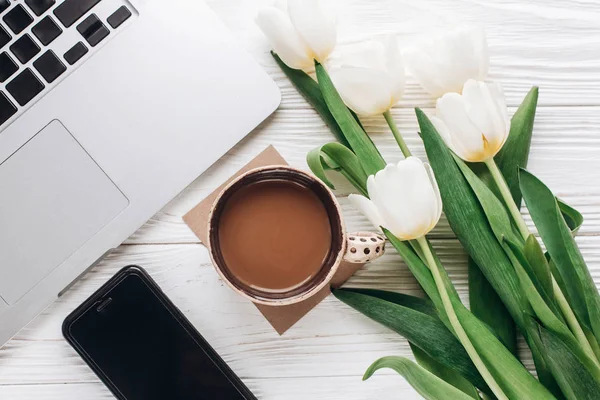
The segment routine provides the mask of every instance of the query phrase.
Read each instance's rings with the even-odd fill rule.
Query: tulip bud
[[[462,28],[453,31],[442,37],[424,42],[414,47],[408,48],[403,53],[407,66],[407,70],[419,83],[425,90],[435,97],[439,97],[446,93],[453,92],[459,93],[468,79],[485,80],[489,67],[488,48],[485,33],[482,29]]]
[[[287,66],[308,71],[314,69],[314,61],[324,62],[335,47],[337,38],[336,23],[335,17],[325,11],[318,0],[288,0],[287,4],[282,2],[278,7],[272,6],[261,9],[256,18],[256,22],[270,42],[274,50]]]
[[[411,156],[395,165],[391,164],[376,174],[369,177],[367,182],[368,192],[370,199],[359,195],[350,195],[349,199],[353,206],[363,213],[375,226],[383,226],[398,238],[402,240],[410,240],[423,237],[433,229],[440,219],[442,211],[442,201],[436,180],[430,166],[419,159]]]
[[[386,42],[373,41],[356,45],[353,49],[344,52],[332,59],[328,66],[332,80],[346,105],[359,115],[367,116],[383,114],[396,104],[402,96],[405,86],[405,76],[404,65],[397,41],[394,37],[390,36]]]
[[[436,115],[430,119],[442,137],[450,148],[462,159],[469,162],[484,162],[494,157],[500,150],[506,141],[510,131],[510,122],[503,92],[499,84],[481,82],[470,80],[465,83],[461,96],[457,93],[447,93],[437,101]]]

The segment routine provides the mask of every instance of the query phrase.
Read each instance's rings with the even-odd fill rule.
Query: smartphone
[[[63,333],[66,339],[119,400],[257,400],[254,396],[144,270],[137,266],[127,266],[119,272],[64,320]]]

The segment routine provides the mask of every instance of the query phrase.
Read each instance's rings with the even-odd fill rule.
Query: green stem
[[[592,347],[592,345],[579,323],[567,300],[553,275],[552,278],[552,282],[554,295],[561,310],[570,329],[573,333],[577,340],[581,345],[585,353],[600,367],[597,356],[597,354]]]
[[[597,359],[600,360],[600,347],[595,337],[592,332],[587,330],[584,331],[587,339],[590,344]]]
[[[508,398],[504,393],[487,368],[469,339],[467,334],[460,323],[453,307],[440,272],[438,265],[435,260],[428,243],[425,237],[420,237],[417,240],[425,256],[430,269],[432,273],[446,313],[451,325],[454,330],[457,337],[467,352],[479,372],[492,391],[499,400],[508,400]]]
[[[493,157],[484,162],[489,170],[504,200],[520,232],[524,239],[528,237],[530,233],[528,228],[521,214],[519,209],[514,200],[504,177],[498,167]]]
[[[410,150],[406,144],[402,136],[392,115],[391,114],[390,110],[389,110],[385,112],[384,111],[383,115],[391,130],[395,139],[399,146],[404,156],[407,157],[413,156]]]

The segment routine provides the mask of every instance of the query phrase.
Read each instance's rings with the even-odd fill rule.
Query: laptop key
[[[44,46],[46,46],[55,40],[58,36],[62,34],[62,30],[50,16],[47,16],[32,28],[32,32]]]
[[[49,9],[56,3],[56,0],[25,0],[25,2],[34,13],[38,16],[40,16]]]
[[[121,7],[108,17],[107,21],[113,29],[114,29],[118,28],[121,24],[131,17],[132,14],[130,10],[125,6],[121,6]]]
[[[65,53],[64,56],[65,60],[71,65],[75,64],[78,60],[82,58],[88,51],[87,47],[82,43],[84,42],[78,42],[78,43]]]
[[[10,34],[0,25],[0,49],[10,42],[11,38],[12,38]]]
[[[14,62],[7,52],[0,53],[0,83],[3,83],[19,69],[18,65]]]
[[[105,38],[109,35],[110,31],[108,29],[96,15],[97,14],[92,14],[89,16],[76,27],[78,31],[90,45],[90,46],[94,47],[98,44]]]
[[[0,0],[0,13],[4,12],[10,5],[11,4],[9,0]]]
[[[10,48],[11,51],[22,64],[25,64],[29,61],[36,55],[40,52],[40,48],[33,40],[29,34],[25,34],[11,45]]]
[[[65,27],[69,27],[82,17],[97,4],[102,0],[66,0],[61,4],[53,11],[55,15]]]
[[[0,126],[4,123],[17,112],[17,109],[4,93],[0,91]]]
[[[44,89],[45,85],[37,78],[30,68],[27,68],[6,85],[6,89],[19,104],[19,105],[24,106],[28,103]]]
[[[19,4],[11,9],[3,18],[4,21],[15,34],[19,34],[33,22],[33,19],[29,13],[25,9],[21,4]]]
[[[66,67],[58,58],[52,50],[48,50],[33,63],[33,65],[43,78],[50,84],[66,71]]]

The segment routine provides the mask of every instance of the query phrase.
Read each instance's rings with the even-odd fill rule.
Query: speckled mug
[[[271,306],[284,306],[304,301],[317,293],[330,283],[342,262],[361,264],[371,261],[381,256],[385,250],[385,241],[382,235],[368,232],[359,232],[348,234],[345,229],[341,208],[333,193],[323,182],[314,176],[298,169],[283,165],[256,168],[244,173],[228,184],[221,192],[211,208],[208,220],[208,247],[213,264],[221,277],[234,291],[256,303]],[[331,227],[332,243],[329,253],[319,272],[313,278],[302,285],[291,290],[283,292],[268,292],[257,289],[244,284],[228,269],[219,245],[219,221],[227,202],[236,191],[242,188],[255,183],[274,180],[285,180],[302,186],[312,191],[322,202],[328,214]]]

